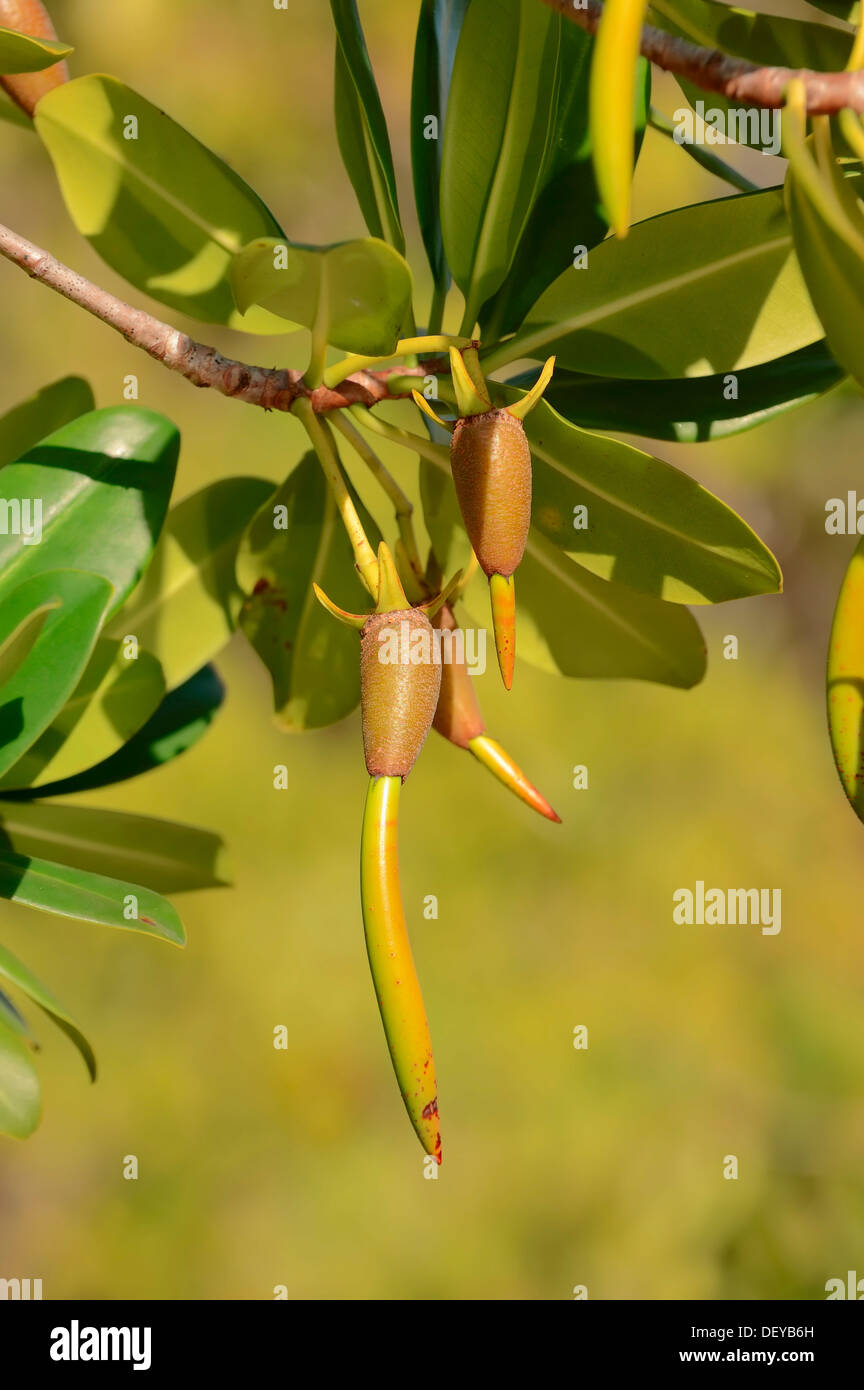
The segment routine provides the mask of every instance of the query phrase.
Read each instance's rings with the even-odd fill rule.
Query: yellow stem
[[[422,565],[413,525],[413,504],[362,434],[345,417],[344,411],[334,411],[332,423],[361,458],[393,504],[400,536],[411,567],[419,577],[422,573]]]
[[[395,359],[416,354],[446,352],[450,346],[464,347],[470,339],[443,334],[433,334],[402,339],[397,344],[393,352],[383,356],[350,355],[341,361],[334,364],[323,373],[323,383],[330,388],[335,388],[355,372],[379,365]]]
[[[364,529],[343,474],[332,435],[313,410],[308,398],[301,397],[293,404],[292,411],[304,426],[323,470],[353,550],[356,567],[369,593],[376,599],[378,591],[378,562]]]

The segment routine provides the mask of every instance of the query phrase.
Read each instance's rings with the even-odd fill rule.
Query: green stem
[[[783,124],[783,151],[789,161],[792,172],[805,195],[826,223],[859,257],[864,258],[864,239],[850,220],[827,175],[823,174],[808,147],[806,133],[806,97],[803,81],[795,79],[787,85]],[[815,118],[818,146],[824,158],[826,127],[818,125],[822,118]]]
[[[418,576],[422,576],[422,565],[413,524],[413,504],[379,458],[371,446],[354,426],[345,417],[344,411],[334,411],[332,415],[332,424],[342,435],[364,462],[393,505],[400,536],[411,567]]]
[[[712,174],[739,190],[745,192],[759,191],[761,186],[753,182],[704,146],[685,142],[679,144],[674,135],[675,130],[674,123],[663,113],[652,106],[649,112],[649,125],[661,134],[671,139],[698,164]]]
[[[374,415],[364,407],[358,405],[350,408],[352,414],[362,426],[375,432],[392,442],[400,445],[416,453],[449,474],[449,452],[447,448],[412,432],[393,425]]]
[[[429,319],[427,330],[428,334],[436,334],[440,332],[443,322],[444,314],[448,291],[444,285],[436,282],[434,288],[429,311]]]
[[[373,599],[377,599],[378,585],[378,563],[343,475],[334,441],[328,428],[315,414],[307,397],[300,397],[293,405],[292,412],[300,421],[307,433],[318,458],[352,547],[357,570]]]

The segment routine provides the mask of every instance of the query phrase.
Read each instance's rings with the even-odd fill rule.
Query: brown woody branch
[[[776,108],[783,106],[785,87],[795,77],[804,83],[809,114],[834,114],[846,108],[864,112],[864,71],[822,73],[809,70],[780,67],[764,67],[705,48],[646,24],[642,29],[641,52],[644,57],[664,70],[686,79],[706,91],[718,93],[745,106]],[[574,22],[591,34],[596,32],[603,13],[603,5],[597,0],[542,0],[551,8]]]
[[[298,397],[307,396],[317,414],[358,405],[370,407],[382,401],[405,397],[408,391],[390,392],[388,385],[390,378],[418,376],[447,370],[449,364],[443,359],[428,360],[415,369],[402,366],[356,372],[333,390],[324,386],[311,390],[303,383],[301,371],[252,366],[229,358],[100,288],[21,236],[0,224],[0,254],[25,272],[120,333],[132,345],[200,388],[211,388],[226,396],[269,410],[289,412]]]

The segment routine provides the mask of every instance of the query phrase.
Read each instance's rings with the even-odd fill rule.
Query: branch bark
[[[308,398],[316,415],[361,404],[368,408],[386,400],[405,398],[407,391],[391,393],[387,384],[391,378],[420,377],[448,370],[448,359],[432,359],[415,368],[401,366],[356,372],[334,389],[323,386],[311,390],[303,383],[301,371],[258,367],[228,358],[212,347],[199,342],[144,311],[137,309],[71,270],[47,252],[0,223],[0,254],[33,278],[80,307],[122,335],[126,341],[200,388],[209,388],[231,398],[269,410],[289,412],[299,397]]]
[[[864,70],[826,73],[781,67],[760,67],[746,60],[730,57],[717,50],[707,49],[646,24],[642,31],[641,54],[662,69],[688,80],[706,91],[718,93],[743,106],[778,108],[784,104],[784,88],[795,77],[804,83],[808,113],[831,115],[849,107],[859,113],[864,112]],[[603,5],[597,0],[542,0],[551,8],[592,34],[596,32],[603,13]]]

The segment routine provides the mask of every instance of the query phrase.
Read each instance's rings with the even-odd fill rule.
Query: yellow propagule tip
[[[427,1018],[409,940],[400,891],[398,856],[398,813],[401,777],[371,778],[364,808],[361,850],[361,894],[365,940],[376,995],[393,1067],[408,1116],[425,1152],[441,1163],[442,1153],[434,1060]]]
[[[547,819],[556,823],[561,823],[561,819],[541,793],[537,790],[510,756],[496,741],[483,734],[471,739],[468,745],[470,752],[508,788],[529,806]]]
[[[489,579],[493,629],[499,666],[505,687],[509,691],[512,686],[515,663],[515,586],[513,576],[493,574]]]
[[[507,412],[519,420],[524,420],[528,413],[537,405],[552,377],[557,359],[552,355],[546,362],[537,381],[521,399],[513,404],[506,407]]]

